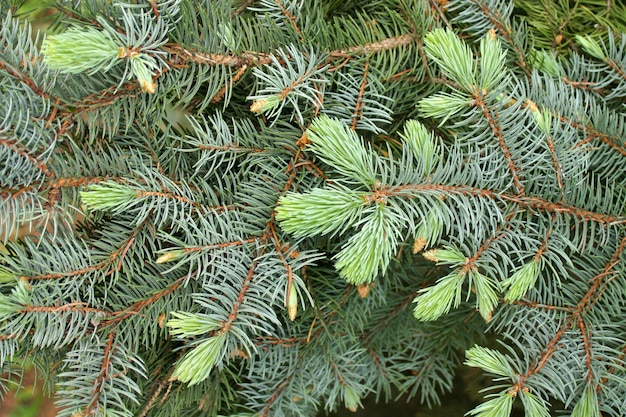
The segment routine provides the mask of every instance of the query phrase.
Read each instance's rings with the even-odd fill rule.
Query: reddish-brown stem
[[[515,216],[515,213],[511,213],[506,217],[504,222],[498,226],[494,233],[489,236],[481,245],[476,251],[472,257],[468,258],[465,264],[461,270],[463,274],[467,273],[471,270],[476,269],[475,263],[486,250],[490,247],[492,243],[503,237],[505,233],[500,231],[506,226],[507,230],[511,228],[510,220]]]
[[[195,207],[199,206],[200,204],[196,202],[190,200],[184,197],[176,195],[170,192],[163,192],[149,191],[137,190],[135,194],[135,198],[149,197],[153,197],[171,199],[176,200]]]
[[[622,79],[626,80],[626,73],[621,67],[618,63],[613,60],[607,58],[604,61],[607,65],[619,75]]]
[[[533,259],[534,261],[538,262],[546,251],[547,251],[549,239],[552,232],[552,227],[550,226],[547,230],[543,241],[542,242],[540,247],[535,255]],[[552,217],[554,222],[554,214]]]
[[[561,195],[563,196],[564,190],[564,186],[562,178],[563,176],[562,167],[557,158],[556,151],[554,144],[554,140],[551,135],[547,135],[547,138],[546,138],[549,151],[552,157],[553,164],[557,178],[557,182],[558,186],[561,191]]]
[[[243,65],[234,75],[228,82],[230,88],[245,74],[248,68],[248,65]],[[223,86],[215,95],[211,100],[212,103],[218,103],[223,99],[225,95],[227,90],[227,86]]]
[[[387,188],[378,192],[381,196],[390,197],[394,196],[401,197],[410,197],[413,192],[422,192],[426,193],[435,191],[444,193],[491,199],[491,200],[512,203],[521,208],[534,211],[570,215],[586,221],[591,221],[607,225],[611,225],[626,224],[626,217],[609,215],[595,212],[583,209],[563,203],[553,202],[534,196],[515,195],[500,193],[490,190],[464,186],[459,186],[439,184],[414,184],[392,187]]]
[[[260,239],[257,237],[251,237],[241,241],[235,241],[218,243],[206,245],[189,247],[182,249],[183,253],[198,252],[208,250],[221,249],[229,247],[234,247],[243,245],[255,242]]]
[[[143,300],[137,302],[120,311],[111,313],[108,315],[112,318],[106,321],[107,324],[116,324],[138,313],[143,309],[153,304],[162,298],[177,290],[184,281],[186,276],[178,279],[162,290]]]
[[[4,138],[0,137],[0,146],[4,146],[8,148],[30,162],[33,165],[37,167],[41,173],[48,177],[54,177],[54,173],[48,169],[44,162],[41,161],[28,152],[30,151],[20,146],[18,142],[15,141],[8,138]]]
[[[581,333],[581,336],[585,353],[585,365],[587,369],[586,379],[591,382],[594,378],[592,363],[593,358],[591,344],[591,334],[586,325],[584,319],[585,313],[599,297],[597,292],[607,278],[615,268],[621,261],[621,256],[626,247],[626,237],[624,237],[603,269],[591,281],[590,287],[574,308],[568,309],[571,313],[567,321],[561,326],[545,349],[536,364],[529,369],[526,373],[520,376],[519,381],[514,388],[514,392],[524,388],[525,382],[528,378],[541,370],[555,351],[559,349],[558,343],[564,334],[574,326],[578,328]]]
[[[363,72],[363,78],[360,87],[359,94],[357,98],[355,109],[352,116],[352,120],[351,129],[354,130],[356,129],[358,121],[362,118],[361,110],[363,97],[364,97],[366,88],[367,86],[369,70],[369,60],[366,60]]]
[[[518,58],[518,64],[526,73],[530,78],[531,72],[526,61],[524,52],[520,48],[513,38],[512,28],[502,22],[502,17],[499,12],[490,9],[483,1],[473,0],[473,3],[477,5],[490,22],[495,28],[500,36],[501,36],[512,46],[516,53]]]
[[[282,12],[286,17],[289,21],[291,25],[302,41],[304,41],[304,38],[302,32],[297,23],[297,20],[295,16],[285,7],[284,6],[280,0],[275,0],[276,4],[280,7]]]
[[[50,313],[52,314],[64,312],[76,312],[86,314],[91,313],[106,316],[110,314],[109,312],[95,308],[88,307],[83,303],[76,302],[67,304],[55,306],[41,306],[27,305],[20,309],[18,313]]]
[[[80,413],[81,417],[86,417],[93,414],[97,411],[98,404],[103,386],[105,380],[110,377],[109,372],[111,358],[115,353],[113,346],[116,335],[116,332],[110,332],[108,336],[106,345],[103,352],[103,358],[99,373],[94,385],[92,393],[92,398],[88,406]]]
[[[498,117],[498,114],[491,111],[485,103],[481,94],[475,94],[473,98],[474,104],[480,108],[492,131],[494,136],[497,140],[500,147],[507,162],[518,195],[524,194],[524,188],[520,180],[520,172],[516,167],[509,149],[506,143]]]

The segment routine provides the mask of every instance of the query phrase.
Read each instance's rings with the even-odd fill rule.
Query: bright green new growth
[[[514,398],[509,392],[505,391],[496,395],[491,399],[481,404],[470,411],[468,415],[479,417],[509,417],[511,414]]]
[[[327,188],[319,188],[305,194],[289,193],[280,199],[276,212],[276,219],[280,222],[283,229],[295,236],[336,235],[345,231],[361,218],[362,213],[367,203],[367,193],[345,189]]]
[[[172,374],[172,378],[175,378],[190,385],[195,385],[205,380],[210,377],[214,367],[220,363],[224,356],[224,347],[227,341],[227,333],[220,333],[206,339],[186,353],[177,365]]]
[[[460,271],[455,271],[444,277],[440,278],[434,286],[419,291],[420,295],[414,300],[417,304],[413,311],[415,318],[419,320],[428,321],[436,320],[445,314],[449,312],[452,307],[456,308],[461,304],[462,287],[466,277]]]
[[[423,176],[429,176],[439,161],[440,155],[440,151],[434,137],[433,133],[427,130],[425,126],[416,120],[408,120],[405,125],[403,134],[400,134],[400,137],[413,153],[422,168]]]
[[[144,92],[153,93],[155,92],[156,86],[152,77],[153,71],[158,68],[153,58],[144,54],[138,54],[131,57],[131,70],[139,82],[141,87]]]
[[[344,400],[344,404],[347,409],[353,412],[357,411],[361,406],[361,399],[359,395],[350,387],[346,385],[344,388],[344,395],[343,393]]]
[[[125,59],[130,59],[130,71],[137,79],[143,92],[154,93],[156,89],[156,85],[153,80],[153,72],[159,68],[153,56],[130,49],[124,45],[119,45],[107,32],[91,28],[81,28],[73,27],[62,33],[47,36],[43,42],[41,51],[48,66],[63,73],[75,74],[84,72],[91,74],[98,72],[105,72]]]
[[[413,253],[419,253],[425,248],[429,247],[439,241],[444,230],[444,224],[443,220],[439,214],[439,209],[431,209],[420,222],[415,233],[415,239],[413,247]]]
[[[425,51],[441,68],[445,75],[455,82],[467,92],[475,91],[477,87],[477,66],[471,50],[467,44],[459,39],[457,35],[448,29],[436,29],[426,35],[425,40]],[[488,57],[488,68],[496,70],[498,64],[494,65],[495,58],[493,54],[497,53],[497,42],[487,42],[487,49],[490,54]],[[488,73],[484,81],[491,82],[493,77],[498,74]]]
[[[596,387],[590,383],[585,388],[580,398],[576,404],[572,412],[571,417],[600,417],[601,415],[599,407]]]
[[[394,215],[389,213],[392,209],[383,203],[378,203],[373,206],[359,223],[360,230],[351,237],[338,254],[334,257],[336,261],[335,266],[341,275],[349,284],[359,285],[371,282],[375,279],[379,271],[384,272],[396,250],[401,234],[402,225],[394,221]]]
[[[538,110],[540,109],[534,110],[533,109],[532,113],[535,119],[537,125],[545,135],[549,136],[551,132],[553,117],[549,110],[545,109]]]
[[[119,62],[123,48],[114,41],[106,32],[93,28],[83,28],[73,27],[60,34],[46,36],[41,51],[48,66],[61,72],[74,74],[84,72],[91,74],[101,71],[106,71]]]
[[[476,295],[476,303],[479,312],[483,319],[488,322],[491,321],[493,312],[499,303],[499,296],[500,284],[494,279],[488,277],[473,269],[468,272],[468,285],[470,289],[475,291]]]
[[[533,61],[533,65],[537,70],[547,74],[553,77],[560,77],[562,69],[557,60],[557,58],[554,54],[549,51],[543,50],[537,50],[532,53],[531,60]]]
[[[504,65],[506,58],[506,53],[502,48],[500,40],[496,38],[495,31],[491,31],[480,41],[480,72],[479,70],[480,80],[479,85],[481,89],[489,90],[503,82],[508,73]]]
[[[549,410],[548,405],[545,400],[529,392],[523,390],[518,392],[518,396],[519,396],[522,402],[525,412],[525,416],[530,417],[550,417],[551,415]]]
[[[22,281],[18,281],[11,290],[11,298],[0,293],[0,320],[4,320],[24,307],[29,304],[31,297],[26,284]]]
[[[6,269],[2,268],[0,268],[0,283],[11,283],[15,281],[15,275],[10,271]]]
[[[598,59],[602,60],[606,59],[605,53],[599,43],[594,39],[588,35],[577,35],[576,38],[577,43],[582,47],[585,52],[589,54]]]
[[[479,367],[485,371],[500,376],[514,378],[515,373],[505,356],[501,353],[495,350],[476,345],[469,349],[465,353],[465,365],[475,367]]]
[[[333,167],[339,173],[345,177],[345,181],[360,183],[368,187],[373,187],[376,182],[376,162],[377,156],[365,146],[354,130],[350,130],[348,126],[335,119],[323,115],[315,119],[307,131],[305,136],[313,143],[307,148],[317,155],[326,163]]]
[[[421,116],[428,118],[441,119],[439,125],[442,126],[450,118],[469,108],[471,100],[465,96],[453,91],[454,92],[443,92],[437,93],[422,99],[418,104],[418,108]]]
[[[512,275],[501,282],[502,288],[507,290],[503,300],[510,302],[518,300],[524,296],[528,290],[534,287],[536,281],[541,271],[540,264],[540,260],[534,259],[525,264]]]
[[[434,286],[420,290],[418,297],[413,301],[418,304],[413,311],[414,316],[419,320],[430,321],[438,319],[444,314],[448,313],[452,307],[456,308],[460,305],[461,299],[462,287],[466,279],[469,288],[474,290],[476,294],[476,305],[481,315],[487,322],[491,320],[493,311],[497,306],[499,302],[498,291],[499,286],[497,282],[474,270],[467,271],[460,269],[440,279]],[[466,299],[469,299],[471,291],[468,291]]]
[[[103,182],[103,183],[91,185],[86,191],[81,191],[80,194],[83,204],[90,210],[110,210],[114,212],[120,212],[125,210],[125,208],[134,203],[138,198],[136,190],[126,185],[113,182]]]
[[[188,337],[200,335],[219,329],[219,323],[209,316],[205,314],[198,313],[178,312],[173,312],[170,314],[174,317],[167,322],[167,326],[171,329],[169,331],[172,336],[183,337]]]
[[[446,265],[459,266],[466,265],[468,261],[468,257],[458,249],[454,247],[444,247],[446,248],[434,249],[428,251],[423,254],[424,258],[433,262],[437,263],[437,265]]]

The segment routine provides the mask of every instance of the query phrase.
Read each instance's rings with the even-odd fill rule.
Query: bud
[[[358,394],[351,388],[345,384],[344,389],[344,404],[346,408],[352,412],[356,412],[360,406],[360,398]]]
[[[159,264],[166,263],[179,258],[184,254],[184,250],[175,250],[173,251],[167,252],[158,257],[155,264]]]
[[[438,249],[433,249],[423,253],[423,256],[425,259],[435,263],[439,262],[439,259],[437,257]]]
[[[420,236],[415,239],[413,245],[413,254],[416,254],[420,252],[426,247],[427,241],[424,237]]]
[[[297,315],[298,305],[298,298],[296,289],[294,284],[288,282],[288,287],[289,287],[287,296],[286,303],[287,308],[289,317],[291,321],[294,321]]]
[[[424,252],[423,255],[424,258],[438,264],[449,264],[454,265],[465,264],[467,260],[466,256],[457,249],[450,247],[443,249],[434,249]]]
[[[165,326],[166,318],[167,318],[166,314],[162,313],[158,316],[158,324],[159,328],[163,328]]]
[[[357,291],[361,299],[362,298],[363,299],[367,297],[369,293],[371,288],[374,284],[375,283],[366,283],[357,286]]]
[[[250,108],[251,111],[255,113],[262,113],[263,109],[266,105],[268,100],[264,99],[260,99],[255,101],[254,101]]]
[[[263,113],[269,110],[272,110],[278,106],[281,100],[280,95],[273,95],[268,97],[258,99],[254,101],[250,108],[253,113]]]
[[[153,75],[152,70],[156,69],[156,65],[153,59],[144,54],[132,55],[131,64],[132,73],[134,74],[138,81],[142,90],[143,91],[149,94],[155,93],[156,89],[156,84],[152,77]]]
[[[592,56],[601,60],[606,59],[605,55],[601,47],[596,40],[595,40],[588,35],[583,36],[579,35],[576,35],[576,40],[580,45],[585,52]]]
[[[149,94],[152,94],[156,92],[156,84],[154,81],[150,80],[151,81],[143,80],[139,80],[139,83],[142,90],[143,91]]]

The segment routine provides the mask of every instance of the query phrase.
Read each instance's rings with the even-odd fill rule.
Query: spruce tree
[[[522,0],[255,0],[140,0],[129,2],[58,0],[48,35],[33,34],[14,1],[0,0],[0,241],[0,372],[18,381],[26,361],[34,363],[61,409],[60,417],[193,416],[311,416],[343,406],[356,411],[366,396],[389,402],[400,392],[431,406],[449,389],[460,363],[480,368],[494,379],[484,400],[469,416],[506,417],[517,403],[528,417],[562,414],[574,417],[621,416],[626,408],[626,287],[625,144],[626,51],[623,6],[601,1],[553,2]],[[539,16],[543,9],[554,12],[544,23]]]

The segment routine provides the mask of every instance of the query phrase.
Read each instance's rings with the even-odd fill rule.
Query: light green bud
[[[501,282],[501,286],[509,289],[505,295],[504,300],[509,302],[518,300],[525,295],[527,291],[533,287],[540,273],[539,261],[533,259],[520,268],[511,276]]]
[[[174,317],[168,321],[166,325],[170,328],[170,334],[174,336],[180,336],[187,337],[200,335],[217,330],[221,327],[218,322],[205,314],[197,313],[182,312],[172,312],[170,316]]]
[[[156,92],[156,84],[152,78],[153,74],[150,68],[155,69],[156,65],[151,58],[144,54],[139,54],[131,57],[131,68],[133,73],[137,79],[143,91],[152,94]]]
[[[590,55],[601,60],[607,59],[602,48],[596,40],[592,38],[588,35],[583,36],[579,35],[576,35],[576,40],[581,47],[586,52]]]
[[[461,265],[467,263],[467,257],[461,252],[457,248],[447,247],[444,249],[434,249],[424,252],[423,255],[424,258],[438,264],[442,264]]]
[[[86,72],[91,74],[101,71],[106,71],[119,62],[123,48],[114,41],[106,32],[91,28],[80,28],[74,27],[60,34],[47,36],[43,42],[41,51],[48,66],[64,73],[77,73]]]
[[[171,380],[179,380],[193,386],[205,380],[210,376],[213,369],[218,364],[224,353],[223,350],[227,341],[227,334],[222,333],[208,338],[188,352],[176,366],[171,376]]]
[[[281,97],[278,95],[273,95],[267,97],[258,99],[254,101],[250,108],[252,112],[260,114],[274,109],[278,106],[281,101]]]
[[[297,291],[295,286],[292,281],[292,283],[288,291],[288,295],[286,300],[286,304],[288,312],[289,317],[291,321],[294,321],[297,315],[298,307],[298,296]]]
[[[156,264],[160,264],[170,262],[174,260],[178,259],[183,256],[185,252],[182,250],[173,250],[175,251],[171,251],[164,253],[157,258],[156,263]]]
[[[125,185],[124,185],[113,182],[102,182],[104,183],[90,185],[86,191],[81,191],[80,194],[82,201],[87,208],[94,210],[113,210],[137,198],[137,191]]]
[[[352,412],[356,412],[361,405],[360,400],[360,396],[351,388],[345,384],[344,389],[344,404],[346,408]]]

